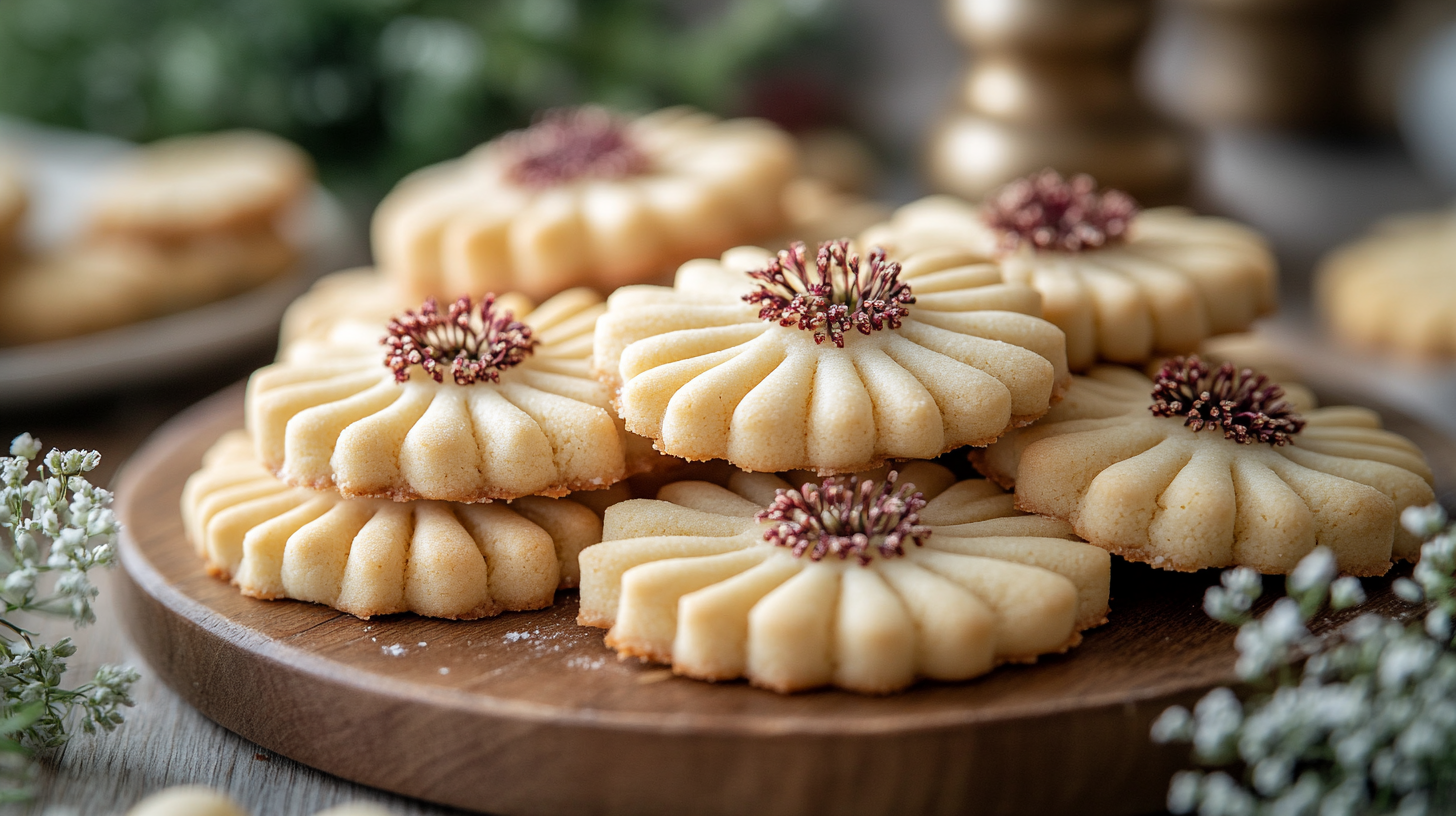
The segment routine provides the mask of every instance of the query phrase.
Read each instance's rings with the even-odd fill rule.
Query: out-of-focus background
[[[684,103],[724,116],[763,116],[797,137],[805,171],[842,192],[895,206],[935,191],[976,200],[1006,181],[1045,168],[1088,173],[1150,205],[1181,204],[1248,223],[1268,237],[1280,261],[1282,305],[1269,336],[1333,370],[1355,392],[1456,436],[1456,367],[1448,357],[1420,358],[1338,344],[1312,303],[1312,279],[1323,257],[1395,213],[1447,210],[1456,191],[1456,0],[0,0],[0,440],[28,430],[52,447],[101,449],[103,485],[152,430],[184,408],[272,359],[283,309],[319,275],[370,262],[369,221],[378,202],[409,172],[462,154],[552,108],[593,102],[631,113]],[[151,679],[124,740],[82,739],[44,769],[33,813],[56,813],[87,796],[187,780],[188,762],[204,763],[237,789],[284,797],[299,812],[368,793],[267,752],[212,724]],[[197,151],[169,139],[240,130],[262,131]],[[389,800],[397,813],[440,813],[422,804]],[[1441,260],[1456,276],[1456,237]]]
[[[1310,273],[1323,255],[1392,213],[1445,207],[1456,183],[1456,2],[1447,0],[474,0],[14,0],[0,5],[0,159],[30,192],[23,242],[50,250],[93,232],[82,217],[94,176],[129,147],[181,135],[247,128],[273,133],[303,148],[317,169],[302,262],[315,275],[368,261],[368,217],[382,196],[411,170],[457,156],[549,108],[595,101],[626,112],[684,103],[726,116],[764,116],[800,137],[809,170],[891,206],[937,190],[977,198],[1004,181],[1041,167],[1090,172],[1150,204],[1180,203],[1247,222],[1268,235],[1281,260],[1285,314],[1307,314]],[[239,292],[222,287],[170,301],[157,293],[106,324],[12,328],[0,341],[0,408],[11,411],[120,393],[144,383],[199,393],[243,375],[268,355],[281,307],[301,289],[298,281]],[[166,364],[136,349],[166,349]],[[76,285],[51,298],[74,298]]]
[[[1387,211],[1443,204],[1456,180],[1456,3],[1446,0],[809,0],[16,0],[0,5],[0,109],[8,117],[142,142],[179,134],[244,127],[268,130],[294,141],[315,157],[322,181],[361,226],[373,205],[402,175],[529,122],[540,109],[592,101],[631,111],[684,102],[722,114],[765,116],[798,133],[846,127],[883,162],[880,195],[899,201],[955,181],[925,173],[937,127],[960,115],[1091,140],[1099,117],[1126,120],[1133,108],[1177,127],[1189,153],[1191,186],[1156,195],[1227,212],[1270,232],[1289,260],[1305,262]],[[980,139],[958,143],[966,150],[995,148],[995,137],[982,130]],[[1147,145],[1126,134],[1130,162]]]

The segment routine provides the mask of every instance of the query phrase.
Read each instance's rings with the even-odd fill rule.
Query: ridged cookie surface
[[[524,498],[510,504],[469,505],[426,501],[404,503],[366,499],[345,499],[332,492],[291,487],[277,480],[256,461],[248,435],[239,430],[217,441],[183,491],[182,512],[187,536],[212,572],[235,583],[245,595],[267,599],[287,598],[320,603],[362,618],[404,612],[443,618],[470,619],[551,605],[556,590],[578,584],[577,553],[601,540],[600,508],[626,495],[621,489],[591,494],[587,505],[568,498]]]
[[[1017,513],[1010,497],[986,480],[957,481],[946,468],[924,462],[907,464],[891,490],[884,471],[862,474],[863,481],[837,480],[851,494],[838,504],[828,498],[836,480],[821,482],[805,474],[735,474],[726,488],[706,482],[678,482],[663,487],[655,500],[630,500],[607,509],[602,543],[583,552],[580,623],[610,628],[605,640],[620,653],[671,664],[675,673],[706,680],[742,679],[783,693],[830,685],[866,693],[887,693],[904,688],[920,677],[964,681],[1007,661],[1026,661],[1076,645],[1083,629],[1103,623],[1107,612],[1110,563],[1106,552],[1073,540],[1065,523]],[[812,514],[818,519],[834,518],[838,540],[820,536],[812,525],[798,527],[799,541],[772,534],[782,524],[755,516],[779,506],[783,517],[803,521],[794,508],[816,495],[836,509]],[[865,511],[872,507],[879,526],[865,527]]]
[[[1432,473],[1418,448],[1406,439],[1382,429],[1378,415],[1366,408],[1291,406],[1304,426],[1281,444],[1236,441],[1214,425],[1195,431],[1183,416],[1158,416],[1152,413],[1154,381],[1129,368],[1101,367],[1075,379],[1064,400],[1034,427],[1018,430],[972,458],[979,469],[1003,485],[1015,487],[1017,507],[1068,521],[1082,539],[1132,560],[1181,571],[1244,565],[1269,573],[1286,573],[1319,544],[1332,548],[1342,571],[1358,575],[1383,575],[1393,558],[1415,559],[1421,542],[1398,524],[1403,508],[1433,502]],[[1257,412],[1237,406],[1227,411],[1242,423]]]
[[[724,120],[684,108],[673,108],[626,120],[596,108],[552,113],[532,127],[483,144],[465,157],[421,170],[402,181],[377,209],[372,230],[378,266],[415,297],[477,295],[490,291],[519,291],[540,299],[573,286],[591,285],[602,291],[663,275],[682,261],[771,235],[785,226],[780,197],[798,169],[793,138],[764,120]]]
[[[597,374],[611,389],[629,431],[653,439],[662,453],[693,460],[720,458],[751,471],[813,470],[824,473],[861,471],[890,458],[929,458],[965,444],[988,444],[1011,427],[1032,421],[1045,412],[1067,380],[1062,331],[1040,318],[1040,296],[1027,286],[1003,283],[997,268],[958,251],[933,251],[879,259],[844,242],[827,242],[816,250],[799,245],[775,255],[754,247],[735,248],[717,260],[693,260],[679,269],[674,287],[629,286],[614,293],[596,331],[594,365]],[[834,278],[831,295],[791,297],[802,285],[784,263]],[[846,263],[858,269],[858,283],[845,285]],[[763,277],[782,273],[789,284],[763,284]],[[826,260],[826,252],[846,252],[841,261]],[[900,300],[882,299],[892,289]]]
[[[1076,372],[1102,361],[1139,365],[1160,356],[1193,352],[1206,337],[1247,329],[1254,319],[1276,308],[1276,263],[1264,240],[1254,230],[1225,219],[1200,216],[1176,207],[1144,210],[1133,216],[1123,239],[1074,251],[1023,244],[1008,249],[1002,235],[986,223],[980,207],[951,197],[935,196],[902,207],[886,224],[873,227],[861,237],[862,242],[882,244],[892,251],[911,252],[936,248],[959,248],[999,262],[1007,280],[1035,288],[1043,297],[1044,317],[1066,332],[1068,364]]]
[[[643,442],[634,445],[609,409],[609,391],[589,375],[593,326],[605,307],[595,293],[581,289],[565,292],[536,307],[517,295],[495,300],[492,315],[524,324],[534,345],[515,363],[486,372],[496,376],[464,384],[446,371],[437,381],[419,365],[405,365],[400,382],[386,362],[386,322],[360,319],[315,326],[320,334],[289,344],[282,360],[253,374],[247,393],[247,419],[262,463],[290,485],[337,489],[344,496],[472,502],[603,488],[647,466]]]

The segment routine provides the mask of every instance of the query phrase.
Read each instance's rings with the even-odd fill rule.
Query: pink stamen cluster
[[[403,316],[391,318],[387,325],[388,333],[380,342],[388,347],[385,363],[393,371],[396,382],[402,383],[408,381],[410,365],[419,365],[437,382],[443,382],[442,371],[448,367],[455,382],[461,386],[485,381],[498,382],[500,371],[520,363],[532,353],[535,344],[530,327],[516,320],[509,310],[495,311],[495,295],[485,295],[477,312],[473,311],[471,298],[463,296],[450,306],[446,314],[441,314],[434,298],[426,300],[419,312],[406,311]]]
[[[764,532],[764,540],[776,545],[789,548],[795,557],[807,556],[815,562],[833,554],[841,559],[856,557],[862,565],[868,565],[876,553],[883,558],[904,556],[906,543],[921,546],[931,533],[929,528],[918,524],[918,513],[926,504],[925,497],[910,484],[894,488],[898,474],[891,471],[882,483],[871,480],[827,478],[819,486],[808,482],[798,489],[779,490],[772,504],[756,515],[756,520],[778,522]]]
[[[1251,369],[1237,369],[1230,363],[1224,363],[1214,372],[1197,356],[1171,358],[1164,364],[1155,380],[1150,409],[1158,417],[1186,417],[1185,425],[1196,431],[1204,429],[1222,429],[1226,438],[1242,444],[1263,443],[1279,446],[1287,444],[1306,424],[1283,399],[1283,388]]]
[[[548,111],[528,128],[501,136],[501,142],[510,160],[505,172],[507,179],[518,185],[534,188],[544,188],[583,178],[620,178],[644,172],[650,161],[632,142],[621,122],[606,109],[589,107]]]
[[[854,329],[865,335],[883,328],[897,329],[908,312],[906,306],[915,302],[910,286],[899,280],[900,264],[888,261],[883,250],[876,247],[865,257],[862,272],[860,255],[850,253],[847,239],[820,243],[813,265],[809,265],[805,243],[796,242],[780,252],[767,268],[747,273],[759,283],[756,290],[743,296],[743,301],[760,305],[759,319],[776,321],[782,326],[812,331],[816,345],[828,338],[838,347],[843,348],[845,332]]]
[[[982,212],[985,222],[999,233],[1002,250],[1011,251],[1025,243],[1037,249],[1074,252],[1101,247],[1124,239],[1139,207],[1135,200],[1124,192],[1112,188],[1098,192],[1096,180],[1082,173],[1065,181],[1055,170],[1048,169],[1014,181],[990,196]]]

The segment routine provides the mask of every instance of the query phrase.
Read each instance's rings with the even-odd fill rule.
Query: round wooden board
[[[471,622],[437,621],[402,615],[363,621],[314,604],[250,599],[204,573],[182,530],[178,507],[182,486],[214,439],[242,422],[242,390],[234,387],[173,419],[127,465],[117,487],[125,574],[117,591],[132,638],[155,673],[206,716],[262,746],[313,767],[374,787],[466,809],[505,814],[961,814],[1133,814],[1161,810],[1168,778],[1186,755],[1149,742],[1149,724],[1169,703],[1189,703],[1209,687],[1231,680],[1234,633],[1201,613],[1201,595],[1217,573],[1180,575],[1115,561],[1111,622],[1089,633],[1080,648],[1029,666],[1009,666],[964,684],[923,683],[902,694],[879,698],[829,691],[783,696],[736,683],[714,685],[678,678],[659,667],[620,661],[602,643],[602,630],[577,627],[575,593],[561,593],[554,608]],[[1447,438],[1394,417],[1396,429],[1417,438],[1439,469],[1442,493],[1452,485],[1456,450]],[[1389,601],[1388,581],[1366,582],[1379,605]]]

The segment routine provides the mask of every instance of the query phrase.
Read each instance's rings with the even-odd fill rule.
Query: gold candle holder
[[[1176,203],[1186,198],[1192,161],[1186,136],[1147,107],[1137,93],[1133,71],[1134,54],[1147,28],[1150,12],[1149,0],[947,0],[947,16],[957,37],[975,53],[953,104],[933,130],[927,148],[925,169],[931,186],[975,200],[1011,180],[1046,167],[1065,173],[1089,172],[1106,186],[1124,189],[1146,204]]]

